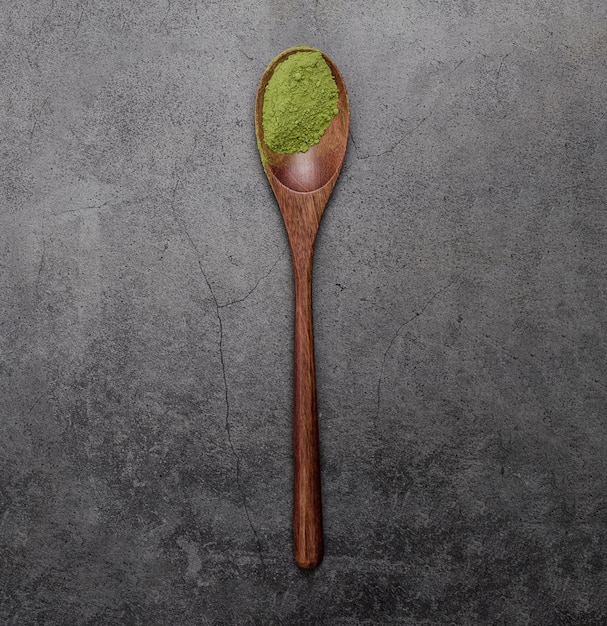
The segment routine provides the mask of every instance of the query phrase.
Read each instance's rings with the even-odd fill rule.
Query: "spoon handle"
[[[308,254],[294,258],[295,303],[294,370],[294,417],[293,425],[294,447],[294,503],[293,520],[295,561],[300,568],[314,568],[320,564],[323,554],[323,542],[318,423],[314,355],[312,304],[312,248]]]

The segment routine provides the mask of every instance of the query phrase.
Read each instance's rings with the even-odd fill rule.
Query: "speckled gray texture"
[[[591,625],[607,623],[607,279],[607,54],[607,6],[601,0],[476,0],[191,2],[184,0],[22,0],[0,3],[0,623],[8,625],[405,624]],[[325,563],[315,572],[299,572],[291,557],[291,413],[292,289],[285,230],[256,153],[252,102],[265,65],[281,50],[299,43],[319,47],[334,59],[349,86],[352,135],[342,175],[325,214],[317,244],[314,293],[326,541]]]

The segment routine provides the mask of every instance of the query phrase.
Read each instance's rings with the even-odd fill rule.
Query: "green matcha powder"
[[[265,144],[273,151],[279,153],[305,152],[313,145],[318,143],[334,117],[338,112],[338,89],[329,67],[319,51],[299,51],[290,55],[276,67],[266,86],[263,105],[263,128]]]

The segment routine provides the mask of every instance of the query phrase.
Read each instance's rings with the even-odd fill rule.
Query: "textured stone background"
[[[0,185],[0,623],[11,625],[386,624],[606,624],[607,617],[606,199],[607,7],[602,0],[476,0],[191,2],[186,0],[25,0],[0,3]],[[296,43],[318,46],[335,60],[349,86],[353,128],[344,170],[321,225],[315,263],[315,312],[327,556],[320,570],[302,573],[292,564],[290,531],[292,290],[285,232],[255,149],[253,105],[257,83],[268,61]]]

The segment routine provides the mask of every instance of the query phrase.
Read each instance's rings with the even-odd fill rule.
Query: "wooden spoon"
[[[277,64],[295,52],[316,50],[308,47],[299,47],[286,50],[276,57],[265,70],[258,88],[255,107],[255,123],[258,146],[265,171],[281,211],[287,232],[291,250],[294,276],[295,306],[294,367],[294,405],[293,428],[294,454],[294,505],[293,516],[294,552],[297,565],[302,568],[314,568],[320,564],[323,554],[323,543],[318,424],[314,355],[312,304],[312,275],[314,246],[321,217],[340,172],[346,150],[349,128],[349,103],[343,78],[334,63],[322,52],[338,87],[338,112],[318,143],[302,153],[287,154],[275,153],[265,144],[262,117],[265,88]]]

